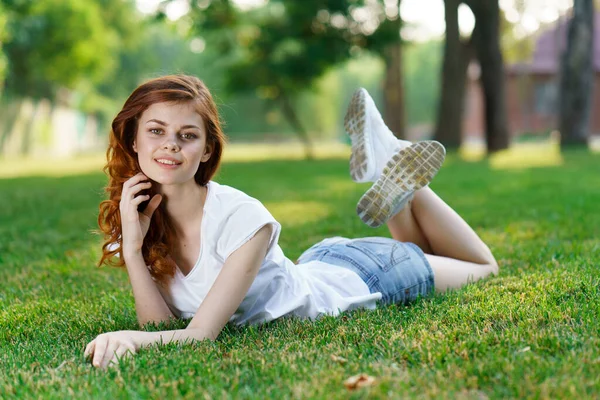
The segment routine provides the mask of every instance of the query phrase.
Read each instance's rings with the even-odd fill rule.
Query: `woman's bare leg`
[[[433,254],[431,247],[414,216],[411,205],[411,202],[398,213],[388,220],[387,225],[393,238],[398,241],[403,242],[410,242],[415,244],[422,249],[424,253]]]
[[[415,192],[414,200],[403,210],[388,221],[388,226],[393,238],[400,241],[407,241],[412,242],[420,246],[434,271],[436,291],[441,292],[454,288],[460,287],[469,282],[477,280],[498,272],[497,262],[488,247],[461,217],[427,186]]]

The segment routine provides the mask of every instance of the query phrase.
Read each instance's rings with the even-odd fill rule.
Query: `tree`
[[[384,118],[386,123],[390,129],[398,138],[405,139],[405,103],[404,98],[405,92],[403,84],[403,56],[402,47],[400,43],[396,41],[392,41],[389,45],[384,48],[382,55],[385,62],[385,77],[383,85],[384,101]],[[390,34],[400,35],[401,21],[399,13],[399,2],[386,2]]]
[[[562,56],[561,63],[561,71],[559,103],[559,129],[561,133],[561,147],[587,144],[592,98],[592,89],[594,85],[593,57],[594,21],[594,4],[592,0],[574,0],[573,14],[568,24],[568,33],[566,49]]]
[[[442,72],[441,91],[439,102],[434,138],[449,148],[458,148],[461,144],[464,109],[467,68],[471,58],[471,42],[461,39],[458,21],[458,7],[462,1],[458,0],[445,0],[444,5],[445,9],[446,31]]]
[[[442,73],[443,77],[435,137],[452,147],[460,143],[461,124],[463,113],[466,76],[467,67],[471,57],[471,45],[481,68],[481,82],[484,94],[485,126],[488,153],[490,153],[507,148],[509,144],[508,124],[505,100],[505,78],[503,58],[500,47],[500,11],[498,1],[454,0],[445,0],[447,32]],[[462,43],[458,32],[457,9],[461,2],[469,6],[475,17],[476,23],[469,43]]]
[[[500,8],[497,0],[489,1],[465,0],[465,4],[470,7],[475,17],[476,22],[472,36],[475,52],[481,68],[481,82],[483,87],[487,149],[489,154],[509,147],[509,136],[506,106],[505,85],[505,75],[503,58],[500,46]]]
[[[74,88],[81,79],[100,79],[114,67],[112,55],[118,42],[118,36],[112,28],[105,26],[104,21],[98,16],[103,14],[99,3],[82,0],[40,0],[33,2],[24,2],[9,0],[2,0],[10,6],[9,24],[8,28],[12,39],[6,43],[6,52],[10,61],[6,85],[7,91],[14,95],[35,98],[54,98],[59,87]]]
[[[133,2],[120,0],[38,0],[34,2],[14,0],[0,0],[0,4],[8,13],[8,40],[3,44],[8,61],[4,97],[10,100],[2,115],[3,124],[0,128],[0,154],[13,130],[13,126],[20,113],[21,105],[26,98],[34,100],[47,99],[54,105],[59,101],[74,107],[74,92],[85,88],[88,95],[103,79],[115,69],[118,51],[130,33],[136,29]],[[28,117],[23,130],[23,136],[19,138],[22,153],[27,154],[31,141],[31,131],[36,111]]]
[[[299,2],[295,0],[272,0],[263,7],[254,10],[243,12],[237,9],[227,0],[214,0],[210,2],[191,1],[192,14],[197,34],[209,35],[209,42],[228,56],[227,71],[227,86],[230,91],[252,91],[278,105],[294,130],[305,144],[308,158],[312,152],[309,138],[294,103],[298,94],[312,87],[313,82],[333,66],[349,59],[355,52],[365,49],[381,55],[395,63],[388,69],[395,85],[402,85],[397,76],[400,72],[400,55],[391,46],[400,44],[398,2],[381,1],[347,0],[326,0],[318,2]],[[395,96],[394,116],[400,115],[402,96]],[[395,89],[401,92],[401,86]]]

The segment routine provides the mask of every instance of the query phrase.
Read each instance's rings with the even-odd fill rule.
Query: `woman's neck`
[[[185,234],[186,228],[191,223],[195,226],[195,222],[202,216],[207,194],[207,186],[201,186],[194,182],[189,184],[173,186],[161,186],[160,193],[166,197],[166,210],[174,225],[179,234]]]

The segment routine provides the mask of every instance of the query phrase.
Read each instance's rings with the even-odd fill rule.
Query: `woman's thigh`
[[[444,292],[450,289],[457,289],[467,284],[489,276],[491,274],[497,274],[499,268],[494,264],[480,264],[439,256],[426,254],[426,259],[434,272],[435,278],[435,290],[438,292]]]
[[[434,276],[433,271],[421,249],[411,243],[400,242],[390,238],[378,237],[373,237],[354,239],[335,237],[323,241],[310,248],[299,258],[298,263],[303,263],[316,260],[349,269],[357,273],[367,285],[371,293],[381,292],[383,303],[408,303],[420,296],[428,296],[434,289]]]

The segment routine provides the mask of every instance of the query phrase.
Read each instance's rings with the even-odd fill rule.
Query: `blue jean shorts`
[[[314,261],[320,261],[354,271],[367,285],[371,293],[381,292],[382,296],[382,302],[386,304],[400,303],[407,304],[419,297],[423,297],[432,293],[434,289],[434,276],[433,271],[422,250],[413,243],[400,242],[390,238],[380,237],[373,237],[354,239],[335,237],[326,239],[316,244],[304,252],[298,260],[298,264]]]

